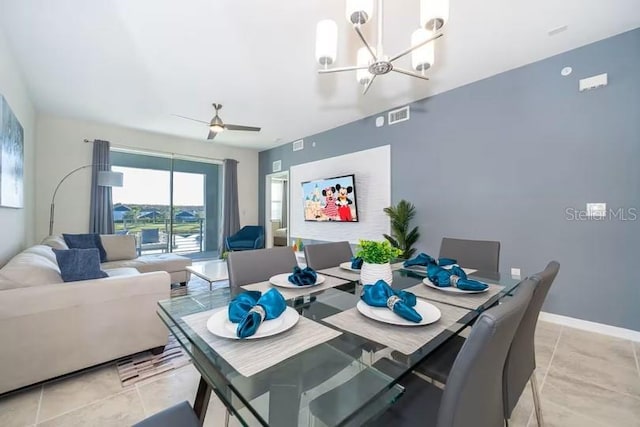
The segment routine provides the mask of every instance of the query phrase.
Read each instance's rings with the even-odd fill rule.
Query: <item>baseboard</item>
[[[640,342],[640,331],[632,330],[599,323],[584,320],[556,314],[544,312],[540,312],[539,320],[548,322],[583,330],[602,334],[614,337],[633,341]]]

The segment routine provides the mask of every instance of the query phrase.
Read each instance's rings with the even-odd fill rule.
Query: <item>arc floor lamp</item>
[[[98,171],[97,182],[97,186],[108,187],[122,187],[123,183],[123,173],[119,172],[114,172],[109,170],[107,171]],[[55,189],[51,200],[50,211],[49,231],[49,235],[53,234],[55,206],[55,198],[58,191],[67,178],[79,171],[88,168],[96,166],[105,166],[98,164],[90,164],[81,166],[73,170],[64,176],[57,185]]]

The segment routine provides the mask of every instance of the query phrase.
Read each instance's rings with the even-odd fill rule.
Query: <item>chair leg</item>
[[[539,392],[536,375],[534,371],[530,378],[530,381],[532,390],[534,405],[536,416],[537,423],[539,427],[544,427],[544,423],[543,419],[540,399]]]
[[[225,417],[224,426],[227,427],[229,426],[230,414],[228,408],[225,408]]]

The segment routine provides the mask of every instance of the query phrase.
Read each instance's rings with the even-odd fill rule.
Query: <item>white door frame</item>
[[[288,222],[290,225],[290,197],[291,191],[289,177],[289,171],[282,171],[280,172],[273,173],[265,175],[265,248],[273,247],[273,233],[271,225],[271,185],[273,177],[286,177],[289,184],[287,188],[288,189],[287,196],[287,203],[288,213],[287,211]],[[287,242],[289,242],[290,236],[290,227],[288,224],[287,229]]]

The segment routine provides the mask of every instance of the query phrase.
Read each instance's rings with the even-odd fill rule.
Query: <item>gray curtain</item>
[[[110,162],[110,143],[107,141],[95,140],[93,144],[92,173],[90,210],[90,222],[89,229],[91,233],[108,234],[114,234],[113,210],[112,191],[111,187],[98,186],[98,171],[109,171],[111,167]]]
[[[287,200],[288,194],[288,181],[284,180],[282,183],[282,192],[281,215],[281,227],[284,228],[288,227],[288,198]]]
[[[225,159],[223,163],[223,189],[222,212],[221,233],[220,246],[219,250],[221,255],[226,250],[225,245],[226,238],[236,233],[240,228],[239,210],[238,201],[238,196],[237,161],[233,159]]]

